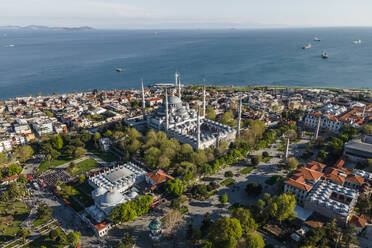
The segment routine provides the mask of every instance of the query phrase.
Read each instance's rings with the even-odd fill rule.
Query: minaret
[[[181,98],[181,81],[179,76],[178,78],[178,96],[180,100]]]
[[[365,116],[366,106],[364,106],[362,115],[363,119]]]
[[[145,101],[145,92],[144,90],[143,79],[141,83],[142,91],[142,104],[143,120],[147,119],[146,118],[146,114]]]
[[[242,100],[240,95],[239,97],[238,113],[237,129],[237,135],[238,139],[240,137],[241,123],[242,106]]]
[[[178,81],[179,75],[179,74],[176,70],[175,75],[175,88],[177,88]]]
[[[200,112],[201,111],[197,110],[197,149],[195,150],[199,149],[200,143]]]
[[[167,115],[169,115],[168,111],[169,113],[168,108],[168,97],[167,90],[166,88],[165,95],[165,111],[166,125],[165,129],[166,133],[168,133],[169,123],[169,116]]]
[[[203,109],[202,114],[205,119],[206,111],[206,95],[205,84],[203,87]]]
[[[316,130],[315,139],[316,141],[318,139],[320,128],[321,121],[321,117],[319,116]]]
[[[289,155],[289,149],[290,141],[288,136],[287,138],[286,145],[284,153],[284,161],[285,163]]]

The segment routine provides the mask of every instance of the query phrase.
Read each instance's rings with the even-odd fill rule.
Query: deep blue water
[[[92,89],[137,88],[142,77],[147,85],[156,82],[173,82],[173,75],[176,70],[180,71],[183,83],[201,83],[204,78],[208,84],[223,85],[268,85],[311,86],[363,88],[372,88],[372,28],[320,28],[316,29],[288,29],[189,31],[158,31],[157,35],[152,31],[98,31],[82,32],[0,31],[0,99],[40,93],[46,94],[55,92],[59,93]],[[325,60],[320,57],[323,50],[328,51],[329,59]],[[312,43],[312,49],[304,50],[300,48],[310,42]],[[359,39],[363,41],[361,45],[353,45],[352,41]],[[315,34],[321,38],[321,42],[312,41]],[[124,69],[122,73],[115,72],[116,66]],[[13,43],[15,47],[7,47]]]

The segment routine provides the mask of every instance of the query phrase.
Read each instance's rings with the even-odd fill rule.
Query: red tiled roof
[[[299,182],[291,178],[290,178],[287,180],[283,182],[299,189],[306,191],[308,191],[312,189],[312,186],[308,185],[309,184]]]
[[[366,224],[366,220],[362,218],[355,215],[353,215],[349,222],[350,223],[354,224],[357,227],[364,228]]]
[[[99,231],[103,229],[107,226],[108,223],[107,222],[103,222],[98,224],[97,225],[96,223],[95,228]]]
[[[323,176],[323,173],[313,170],[310,169],[305,167],[298,168],[295,175],[300,175],[304,176],[305,180],[309,180],[316,181]]]
[[[171,180],[175,179],[174,178],[163,171],[164,170],[159,169],[159,170],[152,172],[151,172],[145,175],[148,177],[157,184],[163,183],[164,182],[170,179]]]
[[[10,182],[16,180],[18,177],[17,173],[16,175],[13,175],[9,177],[4,178],[1,180],[0,181],[3,182]]]
[[[356,175],[349,175],[346,177],[346,181],[352,182],[355,183],[362,185],[364,182],[364,178],[360,176]]]
[[[345,177],[340,176],[337,174],[328,174],[327,173],[326,178],[334,182],[339,183],[342,185],[344,183],[345,179]]]
[[[310,169],[311,170],[320,171],[326,167],[326,165],[315,161],[310,161],[309,163],[308,161],[306,168]]]

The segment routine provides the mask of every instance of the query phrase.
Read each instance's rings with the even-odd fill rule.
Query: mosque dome
[[[171,104],[177,104],[181,103],[182,105],[182,102],[180,98],[176,96],[169,96],[168,99],[168,103]]]
[[[101,187],[98,188],[93,191],[93,196],[97,197],[102,195],[106,193],[107,191],[105,188]]]
[[[115,190],[111,190],[111,191],[106,192],[101,199],[101,205],[104,206],[114,206],[118,204],[123,201],[123,196],[119,191]]]

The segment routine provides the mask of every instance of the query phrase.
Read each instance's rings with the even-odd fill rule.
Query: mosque
[[[143,122],[148,130],[153,129],[157,131],[164,131],[168,137],[177,139],[180,143],[189,144],[196,150],[211,147],[217,147],[220,141],[231,142],[235,140],[240,125],[241,107],[241,101],[239,104],[239,111],[238,128],[236,129],[205,118],[206,110],[206,97],[205,86],[203,89],[203,99],[202,114],[198,111],[190,108],[189,104],[181,101],[181,87],[180,76],[177,72],[175,75],[175,88],[178,92],[178,96],[174,95],[168,97],[168,90],[165,90],[165,100],[163,106],[162,106],[148,114],[146,114],[145,105],[145,97],[144,88],[142,82],[142,100]]]

